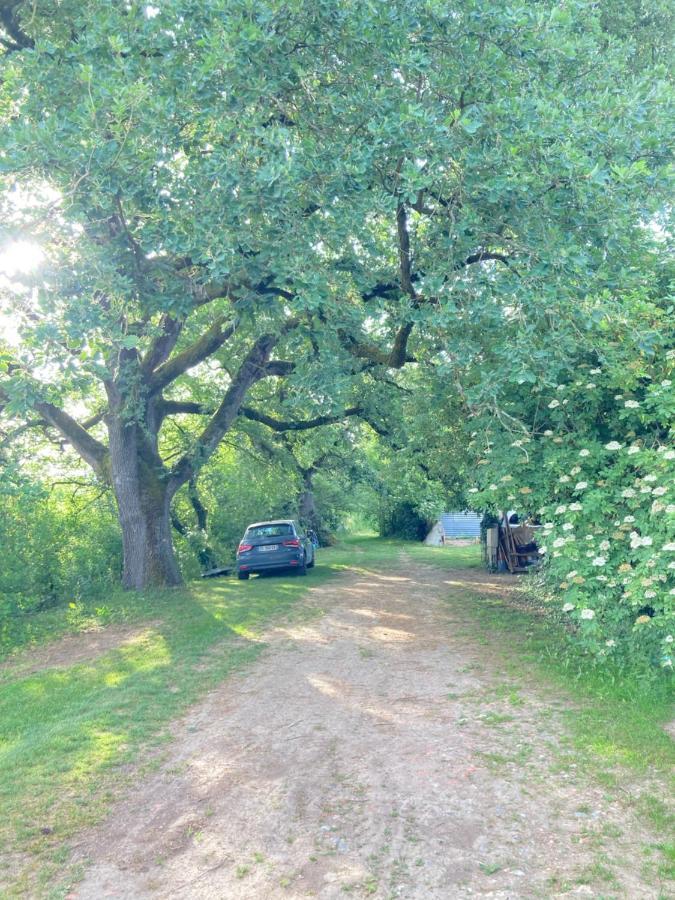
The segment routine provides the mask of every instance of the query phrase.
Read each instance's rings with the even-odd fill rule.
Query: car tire
[[[307,568],[309,569],[314,568],[315,564],[315,556],[316,555],[312,554],[311,562],[307,563]]]
[[[251,573],[245,572],[239,572],[238,575],[238,579],[241,580],[248,580],[249,578],[249,574]]]
[[[303,559],[297,570],[298,574],[302,576],[307,576],[307,569],[306,556],[303,556]]]

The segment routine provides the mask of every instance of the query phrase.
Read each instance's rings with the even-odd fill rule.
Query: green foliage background
[[[2,602],[5,613],[20,614],[91,591],[103,594],[119,575],[112,438],[136,430],[121,472],[139,472],[137,496],[171,498],[181,533],[174,539],[184,574],[197,576],[206,550],[226,564],[245,525],[253,519],[296,514],[310,494],[328,534],[348,522],[380,520],[386,532],[419,536],[444,507],[495,509],[520,502],[549,525],[543,576],[583,653],[670,665],[673,572],[667,559],[672,534],[672,305],[669,274],[673,107],[668,6],[661,0],[538,2],[407,0],[359,3],[352,0],[165,0],[159,5],[40,0],[7,5],[0,82],[0,208],[4,239],[38,242],[44,265],[0,289],[0,303],[19,335],[0,344]],[[208,511],[207,528],[199,524],[189,481]],[[59,442],[75,447],[81,458],[44,450]]]
[[[118,584],[121,562],[121,541],[111,498],[89,487],[74,497],[72,489],[34,481],[10,480],[6,470],[0,488],[0,629],[12,616],[23,615],[61,604],[78,601],[82,596],[91,594],[103,597]]]

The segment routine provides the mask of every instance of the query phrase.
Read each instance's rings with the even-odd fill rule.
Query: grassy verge
[[[568,714],[575,748],[597,764],[630,766],[643,772],[669,772],[675,760],[675,744],[662,727],[673,717],[672,680],[658,672],[649,678],[643,671],[620,669],[609,664],[601,667],[579,658],[569,648],[565,633],[558,625],[530,612],[520,602],[498,597],[481,595],[469,586],[469,591],[456,588],[449,595],[448,602],[459,608],[467,637],[487,646],[490,655],[498,654],[505,679],[520,676],[523,680],[534,678],[541,687],[564,691],[575,704]]]
[[[651,674],[610,665],[600,667],[576,656],[562,628],[539,614],[518,596],[511,599],[485,594],[469,583],[451,588],[447,601],[462,623],[458,628],[469,642],[484,646],[486,658],[498,661],[505,691],[511,690],[517,700],[517,686],[534,683],[550,699],[567,727],[566,734],[558,735],[558,766],[590,777],[645,821],[662,840],[642,848],[644,876],[663,883],[675,878],[675,817],[667,798],[674,796],[675,743],[663,727],[674,718],[672,680],[661,672]],[[449,550],[441,565],[454,566],[464,550]],[[494,581],[510,581],[511,576],[495,576]],[[422,551],[420,560],[437,562]]]
[[[419,543],[378,537],[370,534],[345,537],[331,552],[334,564],[353,567],[374,568],[384,565],[405,565],[405,558],[417,563],[424,563],[442,568],[481,568],[480,548],[477,543],[462,545],[450,545],[443,547],[432,547]],[[402,553],[405,557],[402,563]]]
[[[308,588],[337,574],[329,552],[308,578],[294,576],[254,579],[246,584],[228,578],[196,583],[181,589],[133,594],[115,594],[104,604],[97,601],[38,614],[11,632],[6,629],[3,649],[10,660],[0,674],[0,871],[0,895],[44,896],[55,875],[63,869],[69,838],[81,828],[101,818],[114,798],[115,790],[133,770],[129,764],[139,762],[168,737],[168,724],[233,670],[255,659],[263,646],[255,637],[263,625],[274,617],[302,614],[301,598]],[[74,666],[61,665],[26,675],[26,662],[40,643],[63,634],[104,628],[112,622],[137,625],[116,648]]]

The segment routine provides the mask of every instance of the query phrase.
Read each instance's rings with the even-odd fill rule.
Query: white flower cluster
[[[636,549],[643,547],[652,546],[654,540],[649,536],[642,536],[636,531],[632,531],[630,534],[630,541],[631,549]]]
[[[533,434],[530,439],[511,440],[512,449],[527,443],[534,445],[534,454],[524,461],[549,474],[548,497],[545,483],[524,489],[521,473],[509,468],[495,469],[490,490],[498,491],[506,509],[507,483],[515,509],[521,504],[520,492],[529,494],[542,505],[537,511],[542,525],[538,542],[543,571],[556,580],[560,608],[585,627],[580,632],[586,647],[599,655],[619,652],[634,653],[645,632],[644,625],[662,642],[663,658],[675,662],[672,650],[673,636],[665,637],[663,601],[667,604],[675,595],[675,529],[671,528],[675,514],[675,479],[671,484],[675,445],[655,442],[647,429],[640,438],[634,431],[614,429],[615,438],[577,440],[568,424],[558,430],[554,427]],[[616,394],[619,410],[615,423],[627,422],[629,410],[648,422],[653,410],[628,383],[624,394]],[[597,386],[591,377],[582,378],[574,385],[559,385],[553,399],[545,400],[551,410],[564,411],[567,397],[581,397],[585,390],[590,404],[596,403],[591,393]],[[638,622],[634,636],[623,638],[623,621]],[[645,396],[671,386],[654,379]],[[655,608],[654,617],[638,612],[646,603]],[[591,375],[602,375],[602,369],[589,370]]]

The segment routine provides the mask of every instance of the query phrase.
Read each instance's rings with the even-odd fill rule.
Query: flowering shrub
[[[493,511],[512,509],[535,516],[542,524],[539,540],[543,574],[551,602],[569,624],[580,647],[599,658],[646,659],[668,669],[673,667],[675,576],[675,454],[672,425],[675,420],[675,350],[648,357],[639,354],[622,365],[578,364],[574,377],[549,388],[536,389],[511,407],[530,427],[518,435],[502,426],[474,433],[474,446],[480,450],[471,505]]]

